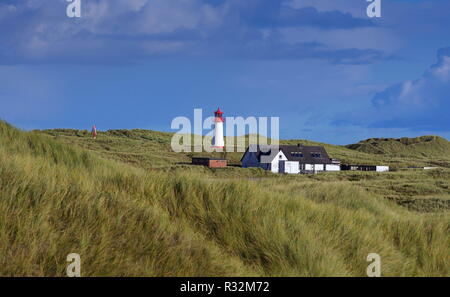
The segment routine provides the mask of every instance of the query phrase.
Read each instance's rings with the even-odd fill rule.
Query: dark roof
[[[315,146],[293,145],[282,145],[278,146],[278,151],[276,146],[266,145],[252,145],[247,148],[246,153],[251,148],[256,154],[258,161],[261,162],[261,156],[265,155],[270,156],[271,161],[277,155],[279,151],[282,151],[283,153],[289,161],[298,161],[305,164],[330,164],[331,160],[323,146]]]

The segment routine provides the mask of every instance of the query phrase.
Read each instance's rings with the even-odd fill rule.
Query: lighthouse
[[[212,147],[215,148],[224,148],[225,144],[224,141],[223,126],[224,120],[222,116],[223,112],[218,107],[217,111],[214,112],[215,116],[214,122],[215,124],[214,133],[214,137],[212,141]]]

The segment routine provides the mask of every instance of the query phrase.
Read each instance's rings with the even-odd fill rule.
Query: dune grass
[[[148,170],[117,161],[100,158],[98,154],[65,144],[49,136],[20,131],[0,121],[0,276],[65,276],[66,256],[70,253],[80,253],[82,262],[82,275],[87,276],[365,276],[367,254],[373,252],[381,255],[383,276],[450,276],[450,216],[448,212],[426,213],[412,212],[382,197],[381,193],[367,190],[357,183],[370,178],[361,174],[356,182],[351,175],[343,175],[340,181],[330,175],[286,177],[282,176],[252,177],[238,168],[231,173],[201,169]],[[438,180],[446,177],[446,172],[430,176]],[[384,178],[375,176],[374,181]]]
[[[363,152],[378,154],[386,154],[400,156],[420,156],[429,157],[448,158],[447,154],[450,149],[450,142],[443,138],[438,136],[429,135],[413,138],[409,138],[405,137],[401,138],[373,138],[362,141],[355,144],[347,145],[346,147]]]
[[[190,163],[192,156],[204,156],[223,157],[222,153],[197,153],[193,152],[179,153],[173,152],[170,144],[173,133],[162,132],[138,129],[130,130],[111,130],[104,132],[99,132],[98,140],[92,141],[88,132],[84,130],[62,129],[35,131],[35,133],[49,135],[61,142],[86,149],[95,153],[100,157],[124,162],[142,168],[151,169]],[[291,140],[281,140],[279,144],[290,145],[296,145],[300,143],[307,145],[323,145],[331,157],[341,159],[342,163],[349,164],[388,165],[393,170],[414,166],[437,166],[450,168],[450,142],[444,139],[435,137],[436,141],[426,141],[428,137],[413,139],[408,139],[412,144],[407,146],[395,140],[385,141],[377,140],[378,146],[384,148],[383,153],[374,153],[370,150],[365,151],[367,141],[362,145],[351,145],[347,147],[299,139]],[[227,153],[226,157],[232,165],[240,165],[240,160],[247,144],[251,142],[251,137],[234,137],[235,152]],[[405,154],[405,147],[409,148]],[[375,142],[374,139],[369,145]],[[264,140],[270,143],[270,140]]]

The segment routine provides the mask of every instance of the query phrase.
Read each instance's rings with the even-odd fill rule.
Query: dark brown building
[[[200,157],[193,157],[192,160],[192,164],[194,165],[198,165],[205,166],[211,168],[223,168],[227,167],[227,160],[225,159],[212,158]]]

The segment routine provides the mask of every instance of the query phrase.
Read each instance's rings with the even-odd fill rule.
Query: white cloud
[[[412,130],[423,131],[427,130],[434,131],[450,131],[450,117],[448,114],[450,110],[450,48],[444,48],[438,51],[438,62],[425,71],[421,77],[415,80],[410,80],[397,84],[393,85],[378,93],[372,98],[372,107],[361,110],[356,110],[349,115],[346,120],[336,120],[336,124],[342,124],[347,125],[351,124],[360,125],[376,128],[390,127],[391,128],[406,128]]]

